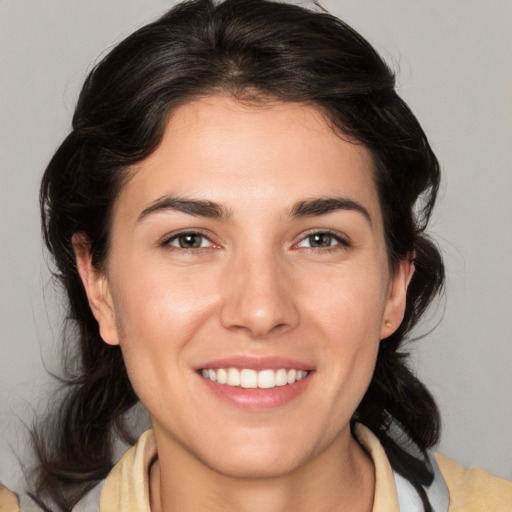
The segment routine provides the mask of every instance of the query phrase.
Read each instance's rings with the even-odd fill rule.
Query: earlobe
[[[87,237],[82,233],[77,233],[72,236],[72,241],[75,254],[76,264],[78,271],[86,293],[91,310],[98,323],[100,334],[105,343],[112,345],[120,344],[116,326],[114,308],[107,277],[105,273],[95,268],[92,263]]]
[[[397,330],[401,323],[405,314],[407,290],[415,270],[414,265],[414,254],[408,254],[405,258],[400,260],[397,264],[392,278],[389,292],[383,317],[383,323],[380,338],[383,339],[391,335]]]

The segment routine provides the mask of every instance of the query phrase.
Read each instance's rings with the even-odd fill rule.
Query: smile
[[[285,386],[299,381],[305,378],[309,372],[304,370],[288,369],[283,368],[275,370],[269,369],[258,371],[246,368],[242,369],[234,368],[219,368],[217,369],[202,369],[200,372],[203,378],[222,384],[229,386],[250,389],[268,389]]]

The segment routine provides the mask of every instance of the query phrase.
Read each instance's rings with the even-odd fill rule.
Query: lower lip
[[[231,386],[206,379],[199,375],[198,376],[207,387],[220,399],[238,408],[258,412],[273,409],[283,406],[297,398],[304,392],[310,383],[314,372],[310,371],[306,377],[301,380],[294,383],[268,389],[252,388],[243,388],[239,386]]]

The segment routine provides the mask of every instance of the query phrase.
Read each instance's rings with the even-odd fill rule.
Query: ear
[[[404,316],[406,305],[406,298],[408,286],[414,273],[414,253],[409,253],[397,263],[391,280],[388,297],[386,303],[381,330],[380,339],[384,339],[394,333],[402,322]]]
[[[105,343],[111,345],[115,345],[119,344],[119,338],[116,325],[112,298],[106,274],[102,271],[95,268],[92,264],[88,241],[86,236],[82,233],[77,233],[72,236],[72,241],[75,254],[77,268],[87,295],[90,308],[98,323],[100,334]]]

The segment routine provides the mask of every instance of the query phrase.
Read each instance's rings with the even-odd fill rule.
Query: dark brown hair
[[[297,6],[261,0],[227,0],[219,4],[209,0],[191,0],[178,5],[157,20],[141,28],[121,42],[91,71],[84,85],[73,117],[72,130],[51,159],[44,175],[40,195],[44,239],[54,261],[54,271],[69,299],[68,327],[64,341],[73,357],[66,362],[65,397],[46,422],[41,422],[33,433],[39,462],[34,495],[41,505],[44,501],[61,510],[70,510],[85,492],[107,475],[112,466],[112,441],[115,434],[130,438],[124,424],[124,415],[138,400],[128,379],[120,349],[103,343],[78,274],[71,240],[74,233],[86,235],[94,266],[101,268],[108,251],[111,210],[129,167],[152,153],[160,143],[168,114],[177,106],[200,95],[222,93],[244,101],[263,102],[267,99],[308,103],[321,111],[338,132],[369,148],[375,161],[375,178],[381,204],[390,266],[414,252],[416,270],[409,288],[405,318],[397,331],[381,343],[374,378],[355,416],[384,440],[391,420],[395,420],[422,449],[438,441],[440,425],[438,410],[429,392],[408,369],[406,356],[399,348],[443,285],[444,271],[440,253],[425,233],[439,184],[439,166],[424,133],[413,114],[395,91],[393,73],[366,40],[343,22],[324,12],[313,12]]]

